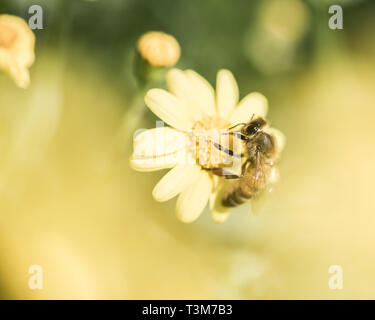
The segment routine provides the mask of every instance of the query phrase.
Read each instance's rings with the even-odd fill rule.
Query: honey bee
[[[226,179],[231,179],[226,190],[223,194],[222,201],[222,205],[228,207],[235,207],[254,197],[268,185],[278,153],[275,136],[264,131],[264,129],[267,124],[266,120],[261,117],[253,118],[250,121],[236,126],[243,126],[240,130],[231,131],[232,128],[225,133],[242,140],[244,152],[241,153],[242,163],[240,175],[232,174],[223,168],[217,168],[212,170],[213,174],[220,176]],[[235,152],[217,143],[214,146],[223,152],[233,156]]]

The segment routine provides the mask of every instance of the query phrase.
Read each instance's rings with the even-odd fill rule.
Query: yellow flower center
[[[3,47],[9,49],[15,42],[17,38],[17,31],[7,25],[3,25],[5,24],[1,25],[0,26],[0,47]]]
[[[203,119],[195,123],[193,127],[193,151],[195,155],[197,163],[204,169],[222,168],[231,162],[231,156],[220,150],[219,145],[227,149],[231,149],[233,144],[233,140],[231,136],[222,134],[230,127],[230,122],[222,118],[205,116]]]
[[[230,126],[230,122],[224,119],[217,116],[214,117],[210,116],[205,116],[203,119],[195,123],[193,129],[203,129],[207,130],[214,129],[218,129],[220,130],[228,128]]]

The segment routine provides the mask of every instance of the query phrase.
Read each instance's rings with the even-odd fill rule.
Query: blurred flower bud
[[[153,32],[148,32],[142,35],[138,41],[137,46],[137,50],[141,57],[143,59],[153,67],[171,67],[175,65],[179,59],[181,51],[179,44],[176,39],[172,36],[168,34],[162,32],[158,32],[152,31]]]
[[[0,15],[0,69],[8,73],[15,81],[18,86],[25,89],[29,84],[30,80],[28,68],[33,64],[35,57],[34,51],[35,41],[35,37],[28,25],[23,19],[15,16],[3,14],[4,15]]]
[[[270,1],[264,2],[260,8],[259,17],[260,15],[260,22],[263,28],[275,38],[279,41],[293,43],[301,39],[305,34],[310,24],[310,16],[308,8],[301,0],[271,0]]]
[[[162,83],[164,80],[167,68],[175,65],[178,61],[180,57],[181,51],[179,44],[173,36],[162,32],[151,31],[144,34],[140,37],[137,43],[137,55],[135,63],[135,74],[140,84],[144,85],[154,83],[152,84]]]
[[[306,4],[300,0],[269,0],[262,3],[258,10],[258,18],[255,24],[250,27],[248,32],[245,36],[245,51],[248,57],[258,70],[265,74],[275,74],[288,71],[297,65],[298,61],[298,44],[303,39],[310,27],[310,12]]]

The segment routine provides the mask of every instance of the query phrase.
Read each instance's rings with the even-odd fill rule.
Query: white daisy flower
[[[168,91],[160,89],[150,89],[145,97],[145,102],[152,112],[171,127],[163,127],[147,130],[136,136],[134,143],[134,152],[130,161],[133,169],[145,172],[172,168],[157,184],[152,193],[155,200],[160,201],[166,201],[178,195],[176,208],[177,216],[182,222],[189,223],[197,219],[209,203],[212,219],[218,223],[224,222],[229,214],[229,208],[222,206],[221,202],[224,180],[209,170],[213,165],[213,154],[207,154],[208,149],[194,140],[192,149],[191,132],[199,129],[208,131],[213,130],[226,130],[233,126],[249,121],[252,116],[258,116],[265,117],[268,109],[267,99],[260,93],[250,93],[239,102],[239,91],[235,78],[229,70],[220,70],[217,75],[216,94],[213,88],[203,77],[191,70],[184,71],[172,68],[167,75]],[[279,151],[283,148],[285,140],[283,134],[275,128],[266,129],[276,137]],[[203,149],[206,153],[206,157],[201,155]],[[211,141],[208,134],[205,141]]]

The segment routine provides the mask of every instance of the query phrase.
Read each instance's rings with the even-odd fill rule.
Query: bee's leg
[[[251,160],[249,159],[247,159],[243,164],[241,168],[241,176],[243,176],[247,170],[248,168],[251,164]]]
[[[241,177],[237,175],[231,175],[225,174],[227,175],[223,175],[224,180],[225,179],[229,179],[227,180],[232,179],[238,179]]]
[[[251,164],[250,160],[248,160],[242,165],[241,170],[241,175],[234,174],[234,173],[229,170],[225,170],[225,168],[211,168],[205,170],[210,170],[212,173],[225,179],[238,179],[242,177],[247,169],[247,167]]]
[[[241,176],[234,174],[231,171],[223,169],[224,168],[210,168],[205,170],[210,170],[212,173],[216,175],[224,178],[225,179],[239,179]]]
[[[241,171],[242,169],[242,174],[246,171],[247,167],[251,164],[251,162],[249,159],[245,161],[242,166]]]

